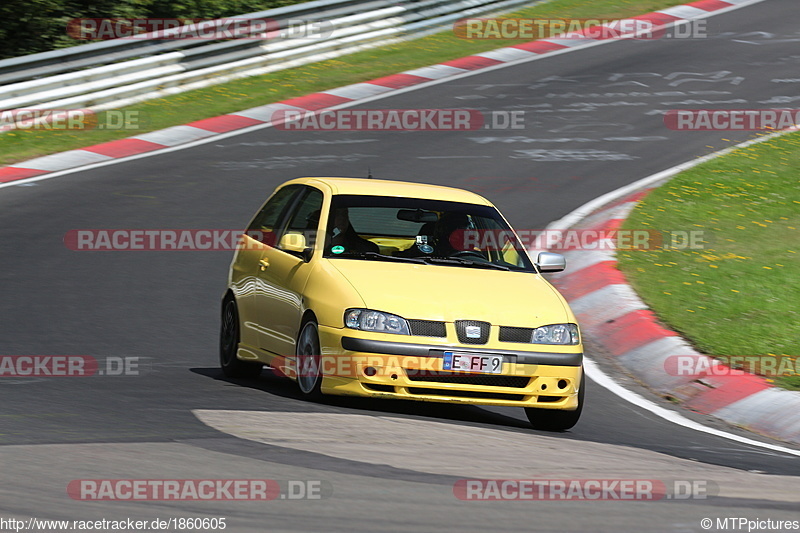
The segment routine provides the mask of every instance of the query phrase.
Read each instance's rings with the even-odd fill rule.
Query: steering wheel
[[[481,253],[477,251],[471,250],[466,250],[464,251],[460,251],[455,253],[450,256],[455,257],[461,257],[466,258],[471,257],[478,258],[484,261],[487,261],[486,257]]]

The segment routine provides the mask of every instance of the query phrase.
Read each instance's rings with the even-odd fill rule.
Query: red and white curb
[[[675,352],[683,356],[696,353],[674,333],[660,327],[646,306],[626,283],[612,254],[601,252],[570,252],[568,270],[554,281],[568,297],[585,330],[606,343],[619,360],[652,387],[684,399],[690,408],[715,415],[728,421],[787,441],[800,442],[800,394],[770,387],[761,378],[751,377],[743,381],[715,378],[704,385],[667,376],[663,364],[665,354]],[[574,38],[537,40],[347,86],[110,142],[42,157],[0,168],[0,187],[63,175],[79,170],[195,145],[206,140],[271,126],[273,113],[283,110],[312,111],[354,105],[418,87],[547,56],[605,43],[610,41],[578,37]],[[632,196],[598,210],[596,200],[548,227],[569,230],[577,219],[599,228],[619,226],[637,199],[664,177],[659,174],[612,193],[618,197],[628,189]],[[716,12],[744,7],[764,0],[703,0],[635,17],[663,27],[710,16]],[[592,361],[587,361],[587,368],[596,372],[594,379],[605,387],[663,418],[697,430],[789,453],[796,451],[731,435],[681,418],[677,413],[663,409],[632,393],[626,392],[600,372]],[[697,162],[670,169],[671,175]]]
[[[211,118],[110,142],[42,157],[0,168],[0,184],[46,177],[54,173],[103,163],[167,149],[236,131],[258,126],[270,127],[273,113],[280,110],[315,111],[381,97],[413,86],[440,81],[510,63],[523,62],[554,54],[604,43],[610,40],[587,38],[579,32],[570,34],[571,39],[559,38],[538,40],[482,53],[365,82],[299,97],[230,114]],[[714,12],[742,7],[763,0],[702,0],[635,17],[632,19],[646,21],[658,27],[669,26],[709,16]]]
[[[568,269],[554,276],[552,281],[569,301],[583,331],[606,348],[618,363],[639,380],[661,394],[678,399],[683,406],[694,411],[715,416],[735,425],[745,427],[755,432],[800,445],[800,393],[774,387],[763,377],[742,372],[715,372],[714,368],[725,364],[696,351],[675,332],[661,326],[653,314],[626,281],[618,266],[613,250],[566,251]],[[642,181],[637,191],[625,191],[615,200],[596,209],[584,211],[577,223],[566,225],[559,221],[551,224],[548,230],[584,229],[606,231],[618,229],[636,204],[656,185],[682,170],[706,159],[684,165]],[[675,375],[667,370],[667,360],[678,356],[687,356],[703,359],[709,375],[704,377]],[[767,136],[754,142],[761,142],[774,136]]]

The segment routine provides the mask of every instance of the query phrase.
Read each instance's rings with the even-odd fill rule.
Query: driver
[[[444,212],[436,224],[433,230],[432,243],[435,251],[435,255],[442,257],[449,257],[459,252],[468,251],[463,245],[464,239],[464,231],[470,227],[470,222],[468,216],[462,213]]]
[[[469,218],[466,214],[450,212],[444,212],[436,222],[425,223],[418,232],[416,245],[394,254],[395,256],[408,257],[421,257],[425,256],[444,257],[450,257],[460,252],[473,250],[464,246],[465,238],[465,231],[472,227]]]
[[[342,247],[344,252],[358,252],[356,253],[371,252],[380,253],[380,249],[377,244],[363,238],[355,231],[349,219],[348,208],[335,208],[331,234],[331,248],[336,247]]]

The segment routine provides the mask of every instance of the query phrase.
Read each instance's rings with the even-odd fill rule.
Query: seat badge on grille
[[[465,334],[467,338],[477,339],[481,337],[481,330],[480,326],[465,326]]]

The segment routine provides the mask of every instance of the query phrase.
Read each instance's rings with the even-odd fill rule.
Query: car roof
[[[428,184],[368,178],[338,177],[303,177],[288,181],[285,185],[291,184],[322,185],[327,186],[332,194],[355,195],[363,195],[416,198],[459,202],[483,205],[492,205],[488,200],[477,194],[462,189]]]

